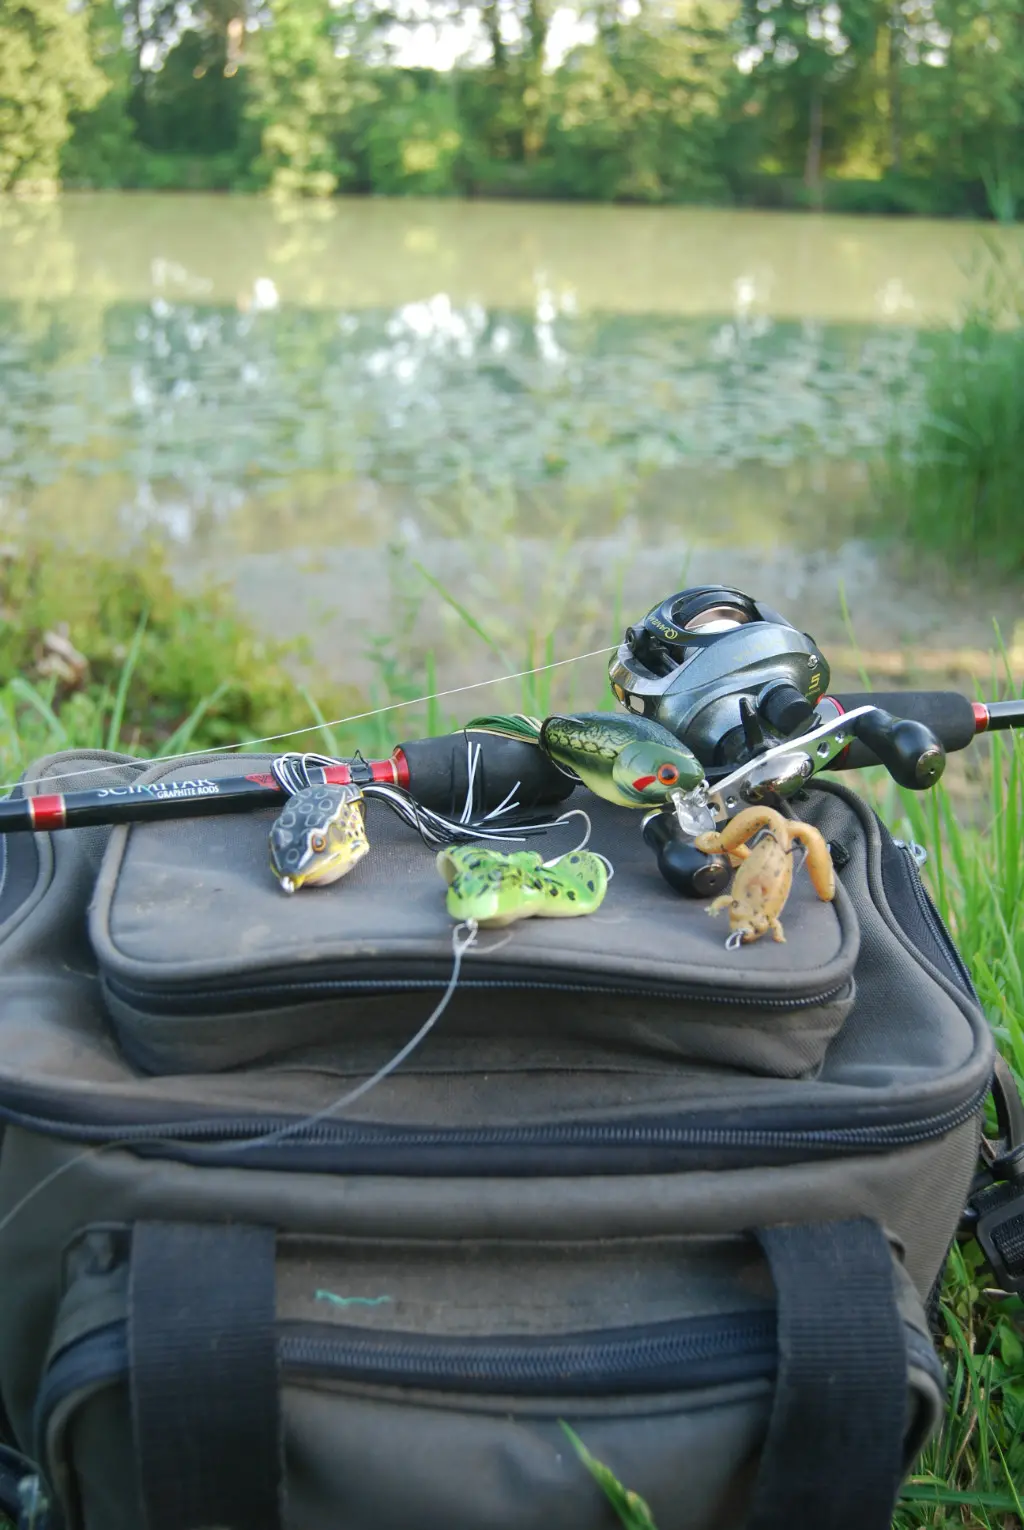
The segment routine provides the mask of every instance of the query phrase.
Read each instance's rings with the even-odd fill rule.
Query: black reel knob
[[[683,896],[698,899],[714,897],[724,892],[729,883],[732,868],[726,855],[699,851],[691,839],[685,835],[673,811],[652,814],[642,825],[643,840],[656,852],[658,868],[667,884]]]
[[[773,730],[783,738],[789,738],[799,730],[811,727],[815,719],[814,705],[789,681],[781,680],[770,684],[763,689],[758,699],[757,710]]]
[[[871,749],[899,785],[912,790],[925,790],[935,785],[944,772],[946,756],[944,747],[935,734],[923,723],[894,717],[879,707],[854,722],[854,731],[857,738]]]

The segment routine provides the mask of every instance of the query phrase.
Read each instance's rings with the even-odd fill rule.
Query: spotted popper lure
[[[439,852],[435,862],[448,887],[445,904],[450,915],[460,922],[474,922],[482,927],[500,927],[531,917],[572,917],[593,913],[604,900],[609,878],[608,866],[600,855],[583,850],[570,852],[547,866],[536,852],[501,853],[479,845],[449,847]]]
[[[292,794],[270,831],[270,867],[285,893],[293,893],[303,886],[322,886],[335,882],[348,873],[369,850],[365,821],[365,801],[358,785],[313,785]]]

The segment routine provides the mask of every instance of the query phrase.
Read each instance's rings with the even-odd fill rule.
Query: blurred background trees
[[[0,0],[0,187],[63,181],[66,186],[354,192],[510,195],[640,201],[689,201],[1015,218],[1024,196],[1024,12],[1018,0],[582,0],[572,8],[547,0],[82,0]]]

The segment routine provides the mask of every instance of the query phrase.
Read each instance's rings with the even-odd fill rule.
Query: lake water
[[[306,632],[335,671],[364,681],[387,668],[372,640],[390,633],[401,668],[413,674],[431,647],[441,683],[522,666],[552,632],[558,656],[595,646],[672,589],[705,579],[735,582],[799,618],[826,647],[847,643],[842,598],[865,648],[991,643],[993,613],[1011,634],[1016,598],[880,552],[863,534],[871,511],[869,460],[884,440],[894,408],[919,408],[919,361],[934,330],[955,321],[987,238],[1021,246],[1021,233],[963,224],[697,210],[360,200],[284,209],[250,198],[102,194],[0,207],[0,508],[63,535],[124,543],[149,530],[168,539],[183,579],[228,578],[243,605],[276,632]],[[441,589],[466,608],[488,637],[473,632]]]

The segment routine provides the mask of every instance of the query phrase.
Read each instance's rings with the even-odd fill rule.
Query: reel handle
[[[868,749],[878,762],[884,765],[893,779],[900,785],[911,790],[925,790],[935,785],[945,769],[946,753],[941,741],[928,726],[917,720],[894,716],[884,709],[877,708],[855,720],[852,725],[857,741]]]
[[[979,709],[960,693],[949,691],[907,691],[840,694],[823,698],[816,709],[825,721],[837,712],[848,712],[863,706],[875,706],[897,718],[923,724],[948,753],[960,751],[968,746],[980,731],[991,725],[979,716]],[[858,738],[829,766],[830,770],[861,768],[886,763],[872,746],[868,737],[858,731]]]

